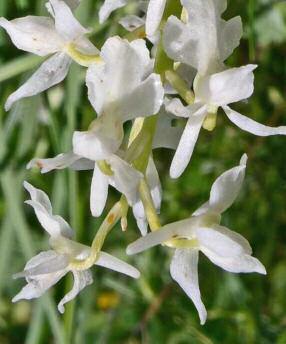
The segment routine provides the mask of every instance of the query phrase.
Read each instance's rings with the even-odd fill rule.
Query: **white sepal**
[[[21,87],[9,96],[6,102],[5,107],[6,111],[10,110],[13,104],[19,100],[23,98],[30,97],[38,94],[61,82],[66,76],[68,72],[71,63],[71,59],[65,54],[60,52],[54,55],[45,61],[39,68]]]
[[[75,41],[79,38],[88,33],[89,31],[82,26],[74,16],[70,8],[64,1],[58,0],[49,0],[49,2],[53,11],[53,15],[55,22],[55,26],[56,30],[66,42],[70,42]]]
[[[42,191],[34,187],[30,184],[24,181],[24,186],[26,190],[30,193],[31,199],[25,202],[33,207],[37,217],[39,221],[43,227],[52,237],[63,236],[69,238],[73,237],[73,231],[68,224],[64,219],[57,215],[52,215],[52,209],[50,201],[47,195]]]
[[[46,269],[47,274],[38,274],[34,276],[28,274],[26,277],[27,285],[23,287],[21,291],[12,299],[12,302],[16,302],[22,299],[30,299],[37,298],[44,294],[48,289],[54,285],[67,273],[67,269],[61,269],[64,265],[62,263],[60,269],[57,270],[57,266],[52,266],[52,270],[49,274]],[[59,257],[55,252],[50,250],[51,251],[44,251],[30,259],[26,264],[24,270],[24,274],[18,274],[15,276],[16,278],[21,277],[25,274],[26,271],[30,271],[36,268],[45,262],[46,264],[51,261],[55,262],[55,257]]]
[[[205,307],[202,301],[199,287],[198,274],[198,261],[199,251],[191,249],[176,249],[170,265],[170,272],[172,277],[192,300],[199,314],[201,326],[205,323],[207,316],[207,312]]]
[[[227,106],[224,106],[223,109],[230,120],[232,122],[241,129],[248,132],[258,136],[263,136],[282,135],[286,135],[286,126],[272,127],[267,126],[259,123],[233,110]]]
[[[95,264],[96,265],[104,267],[124,274],[137,279],[138,278],[140,277],[140,272],[135,268],[129,264],[111,255],[101,251],[99,255],[99,257]]]
[[[36,167],[40,168],[42,174],[47,173],[53,170],[60,170],[68,167],[76,171],[86,170],[90,170],[94,168],[94,162],[90,160],[81,157],[71,152],[67,153],[63,153],[59,154],[53,158],[49,158],[45,159],[35,158],[30,161],[27,165],[27,169],[32,169],[30,168]]]
[[[209,207],[211,210],[220,214],[230,207],[237,197],[241,189],[244,180],[247,160],[247,156],[245,153],[242,157],[239,165],[233,168],[228,170],[216,179],[212,186],[210,193],[209,203]]]
[[[52,19],[47,17],[28,16],[26,17],[20,18],[9,21],[4,18],[0,18],[0,26],[6,30],[10,37],[14,45],[19,49],[29,52],[33,53],[40,56],[45,56],[49,54],[55,53],[59,51],[63,48],[64,42],[63,38],[59,34],[55,29],[54,23]]]
[[[148,6],[146,16],[146,32],[147,36],[154,36],[159,28],[163,15],[166,4],[166,0],[150,0]]]
[[[253,81],[254,83],[254,77],[253,70],[258,66],[254,65],[247,65],[237,68],[232,68],[222,72],[199,78],[195,84],[196,101],[217,106],[217,107],[222,106],[243,100],[248,98],[252,95],[254,88]]]
[[[108,188],[109,184],[108,177],[102,173],[96,163],[94,166],[94,170],[92,178],[90,194],[90,204],[91,212],[93,216],[97,217],[101,216],[102,213],[105,207],[106,202],[108,194]]]
[[[170,167],[170,176],[173,178],[178,178],[184,171],[188,164],[190,160],[196,144],[202,126],[205,118],[207,114],[206,108],[207,107],[203,106],[194,113],[190,113],[189,118],[186,125],[178,146]]]
[[[63,314],[65,310],[64,305],[68,302],[75,298],[80,292],[83,289],[87,286],[91,284],[93,281],[91,272],[88,270],[82,271],[78,271],[72,270],[73,275],[74,279],[74,283],[72,288],[64,297],[60,302],[58,305],[58,308],[59,312]]]

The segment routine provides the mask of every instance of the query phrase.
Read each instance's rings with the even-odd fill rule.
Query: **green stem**
[[[157,214],[152,197],[150,191],[149,187],[145,179],[141,179],[139,187],[139,192],[144,208],[149,225],[151,230],[153,231],[158,230],[161,226],[160,220],[158,215]]]
[[[165,72],[165,77],[166,79],[170,84],[178,93],[185,101],[188,104],[193,104],[194,102],[195,97],[193,92],[192,92],[187,84],[176,72],[172,70],[169,70]]]
[[[118,222],[122,215],[122,206],[121,200],[115,204],[109,212],[98,230],[92,243],[91,248],[90,255],[86,259],[82,261],[78,260],[74,260],[70,265],[73,269],[80,270],[85,270],[90,268],[95,263],[98,258],[98,254],[100,251],[108,234],[115,225]]]

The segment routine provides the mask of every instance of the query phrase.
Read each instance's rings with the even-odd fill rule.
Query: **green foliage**
[[[3,107],[6,97],[23,82],[39,62],[38,58],[19,52],[1,31],[0,38],[1,55],[0,60],[0,173],[2,194],[0,198],[0,343],[159,343],[233,343],[286,343],[286,201],[286,142],[284,137],[258,138],[237,129],[220,114],[217,129],[213,133],[202,132],[191,164],[178,181],[169,179],[168,172],[172,153],[162,150],[155,152],[165,191],[162,210],[163,223],[186,217],[206,199],[213,180],[224,170],[236,164],[244,151],[250,156],[246,181],[239,199],[223,218],[224,224],[245,236],[252,244],[255,254],[267,268],[268,275],[233,275],[220,270],[203,257],[200,262],[199,272],[202,296],[209,311],[209,319],[204,328],[200,326],[195,308],[178,286],[171,281],[168,270],[169,255],[162,247],[155,248],[134,258],[134,263],[142,272],[142,279],[134,281],[115,273],[94,269],[94,284],[82,292],[75,304],[70,304],[64,317],[58,315],[55,303],[70,286],[70,280],[64,281],[38,301],[11,304],[11,300],[24,282],[12,280],[11,274],[22,270],[25,261],[47,246],[46,238],[31,209],[23,205],[24,198],[22,182],[25,178],[50,194],[56,211],[67,219],[76,230],[77,238],[84,243],[90,243],[100,222],[89,215],[89,194],[90,172],[77,173],[60,171],[42,177],[37,170],[26,172],[25,165],[34,156],[51,157],[71,147],[71,135],[74,129],[86,129],[94,114],[87,100],[83,70],[76,66],[71,69],[67,81],[39,96],[21,101],[7,114]],[[255,92],[249,102],[237,106],[241,112],[269,125],[286,125],[286,109],[285,90],[286,70],[285,65],[286,15],[285,2],[267,1],[249,1],[248,7],[243,0],[229,3],[228,15],[241,15],[245,26],[245,34],[240,47],[229,61],[229,65],[244,65],[250,58],[259,65],[256,75]],[[100,1],[85,0],[76,13],[83,23],[92,27],[91,38],[99,48],[108,36],[124,32],[117,23],[120,16],[132,9],[132,5],[116,12],[106,24],[99,27],[97,13]],[[30,14],[44,14],[43,1],[0,0],[0,15],[10,19]],[[117,227],[105,243],[109,252],[127,260],[124,247],[140,235],[131,216],[126,236]],[[109,206],[119,197],[113,192],[110,197]],[[68,329],[73,326],[74,338],[67,338]]]

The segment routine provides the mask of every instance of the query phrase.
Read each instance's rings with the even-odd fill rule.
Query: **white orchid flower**
[[[187,118],[187,122],[179,144],[173,159],[170,170],[170,174],[172,178],[177,178],[183,173],[190,160],[202,126],[209,130],[213,129],[215,125],[217,110],[221,107],[231,122],[243,130],[258,136],[286,135],[286,126],[275,127],[275,128],[263,125],[231,109],[228,105],[235,102],[249,98],[252,94],[254,89],[253,83],[254,79],[253,71],[257,65],[248,65],[242,67],[229,69],[222,72],[213,74],[209,76],[200,77],[195,80],[194,85],[195,100],[194,104],[184,107],[179,99],[173,99],[167,106],[168,111],[177,116]]]
[[[98,217],[101,215],[105,207],[108,194],[108,190],[109,184],[115,188],[125,196],[130,206],[133,206],[138,200],[138,191],[139,183],[143,175],[118,156],[114,154],[105,160],[111,170],[106,175],[94,160],[90,160],[70,152],[71,153],[60,154],[53,158],[43,159],[34,158],[27,166],[27,168],[31,168],[35,166],[39,167],[42,173],[46,173],[56,169],[70,168],[77,171],[84,170],[93,170],[90,195],[90,206],[92,215]]]
[[[54,19],[48,17],[30,16],[16,19],[9,21],[4,18],[0,18],[0,26],[6,30],[15,46],[19,49],[41,56],[47,56],[52,54],[26,82],[16,91],[10,95],[5,105],[7,112],[15,102],[23,98],[32,96],[38,94],[59,83],[66,77],[72,60],[69,54],[71,47],[84,54],[89,55],[93,55],[98,53],[97,49],[84,35],[89,32],[75,19],[70,8],[64,1],[56,0],[50,0],[47,7]]]
[[[81,290],[93,282],[91,271],[87,270],[82,271],[74,269],[71,265],[72,260],[84,260],[90,255],[90,247],[78,243],[72,240],[73,235],[73,231],[65,220],[61,217],[52,213],[52,207],[48,196],[42,191],[37,189],[25,181],[24,186],[31,196],[31,200],[25,202],[32,206],[40,223],[50,236],[50,244],[53,249],[48,251],[41,252],[27,262],[23,272],[16,274],[14,278],[25,277],[28,284],[13,298],[12,302],[16,302],[22,299],[29,299],[38,298],[54,285],[65,275],[69,272],[72,272],[74,279],[74,284],[72,290],[67,294],[63,298],[58,305],[59,312],[64,313],[64,304],[70,301],[78,295]],[[102,266],[115,271],[125,274],[137,279],[140,275],[139,271],[130,265],[102,251],[101,251],[95,265]]]
[[[127,254],[135,254],[142,251],[159,244],[175,248],[175,252],[172,259],[170,267],[170,272],[172,277],[182,288],[191,299],[198,311],[201,324],[205,323],[207,317],[207,313],[201,298],[198,280],[198,272],[197,268],[199,250],[203,253],[215,264],[227,271],[237,273],[245,273],[254,272],[266,274],[266,271],[261,262],[252,256],[252,251],[248,241],[239,234],[219,224],[222,213],[229,208],[236,198],[241,188],[244,179],[246,166],[247,156],[245,155],[241,158],[240,165],[233,168],[225,172],[216,180],[212,186],[209,200],[201,207],[188,219],[169,224],[154,232],[150,233],[136,241],[127,247]]]
[[[88,91],[88,96],[91,103],[99,117],[95,120],[88,131],[84,132],[75,132],[73,138],[73,147],[74,153],[92,160],[103,160],[117,152],[122,142],[123,136],[123,123],[128,120],[157,114],[163,102],[164,91],[159,74],[150,73],[152,63],[145,41],[140,39],[129,42],[118,37],[112,37],[107,40],[101,50],[101,57],[104,63],[98,64],[92,64],[88,69],[86,80]]]
[[[221,20],[221,14],[226,10],[227,4],[227,0],[180,0],[188,14],[188,22],[184,23],[174,16],[169,17],[163,32],[163,40],[165,49],[168,55],[176,61],[182,62],[197,69],[199,75],[204,75],[217,72],[224,69],[223,63],[238,45],[242,34],[242,25],[240,17],[235,17],[228,21]]]

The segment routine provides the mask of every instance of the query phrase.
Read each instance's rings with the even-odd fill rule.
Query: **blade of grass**
[[[21,73],[26,72],[32,69],[38,65],[44,59],[37,56],[31,55],[27,55],[29,56],[23,56],[16,58],[8,63],[4,64],[0,67],[0,82],[2,82],[16,76]]]
[[[1,275],[0,284],[0,299],[1,297],[2,290],[5,285],[6,278],[5,277],[9,266],[10,256],[12,251],[13,235],[13,231],[10,224],[10,220],[8,216],[6,216],[1,227],[0,248],[0,277]]]
[[[254,23],[255,19],[255,0],[249,0],[248,5],[248,11],[249,31],[248,43],[249,49],[249,58],[251,62],[255,61],[256,56],[255,41],[255,27]]]
[[[40,343],[40,338],[42,333],[44,314],[43,310],[42,303],[38,301],[34,309],[32,318],[30,324],[31,324],[28,331],[25,342],[25,344],[36,344]]]
[[[66,141],[64,142],[64,146],[70,148],[72,135],[75,129],[76,123],[76,111],[79,101],[80,90],[81,82],[77,76],[79,72],[79,66],[73,65],[70,71],[67,82],[67,100],[66,104],[67,124],[68,124],[67,129]],[[77,233],[78,223],[78,208],[77,204],[78,190],[77,174],[69,169],[68,174],[69,206],[69,214],[70,222],[72,226],[76,231],[76,237],[78,237],[78,231]],[[71,343],[74,331],[73,325],[74,321],[75,307],[75,301],[71,301],[67,306],[64,318],[64,322],[66,337],[66,343]],[[69,278],[66,285],[66,290],[69,290],[72,286],[73,280]]]

